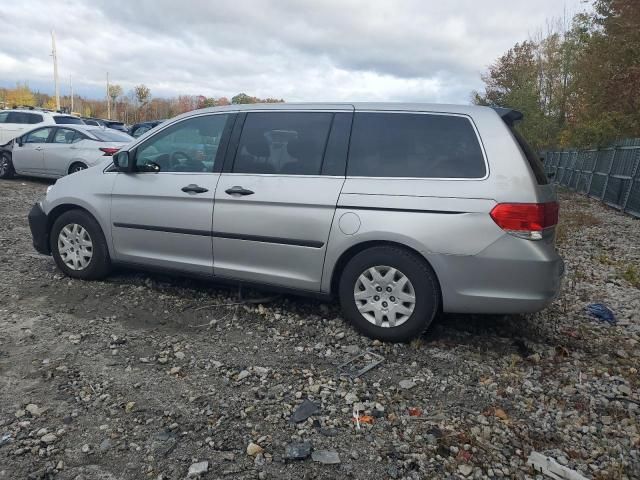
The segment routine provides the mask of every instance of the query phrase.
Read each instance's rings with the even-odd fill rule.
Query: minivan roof
[[[411,103],[389,102],[337,102],[333,103],[313,102],[287,102],[285,103],[270,103],[238,104],[216,107],[211,107],[190,111],[176,117],[186,117],[197,114],[228,111],[275,110],[342,110],[355,111],[378,110],[385,111],[430,112],[464,114],[468,115],[480,111],[495,110],[490,107],[474,105],[442,104],[434,103]]]

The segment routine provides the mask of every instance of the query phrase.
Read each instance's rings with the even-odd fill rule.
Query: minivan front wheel
[[[50,241],[51,252],[58,267],[67,275],[74,278],[87,279],[99,279],[105,277],[110,272],[110,259],[104,235],[97,221],[89,214],[81,210],[69,210],[56,219],[51,230]]]
[[[367,249],[355,255],[347,264],[342,273],[339,286],[339,295],[343,311],[348,320],[361,332],[369,337],[385,341],[400,342],[408,341],[418,336],[428,328],[438,311],[440,298],[439,286],[434,273],[425,261],[414,253],[398,247],[388,246],[380,246]]]

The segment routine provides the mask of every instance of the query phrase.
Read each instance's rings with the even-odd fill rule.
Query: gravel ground
[[[34,201],[44,193],[47,183],[20,179],[0,183],[0,479],[48,478],[63,479],[182,479],[187,477],[264,479],[335,478],[540,478],[525,464],[531,451],[539,451],[591,479],[640,479],[640,246],[640,222],[572,193],[562,193],[560,247],[568,268],[563,294],[549,309],[536,315],[501,317],[449,316],[438,320],[424,337],[407,345],[384,344],[361,337],[342,321],[337,305],[285,295],[261,304],[225,305],[238,302],[238,290],[198,281],[120,270],[103,282],[81,282],[61,276],[51,258],[33,252],[26,216]],[[337,366],[367,349],[385,357],[382,363],[353,382],[337,376]],[[597,322],[583,311],[589,302],[606,302],[618,316],[617,326]],[[296,424],[289,418],[307,398],[318,407],[315,414]],[[244,291],[243,298],[265,297],[269,293]],[[353,410],[361,412],[360,429],[353,419]]]

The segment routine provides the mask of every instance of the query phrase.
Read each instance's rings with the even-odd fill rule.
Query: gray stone
[[[405,380],[401,380],[399,383],[400,388],[408,390],[413,388],[417,385],[416,384],[413,380],[409,379],[403,379]]]
[[[473,467],[470,465],[466,464],[463,464],[459,465],[458,470],[462,475],[466,477],[470,475],[473,471]]]

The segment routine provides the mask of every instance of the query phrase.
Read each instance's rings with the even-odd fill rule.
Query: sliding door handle
[[[243,196],[250,195],[254,194],[254,192],[250,190],[244,188],[240,186],[234,186],[224,191],[229,195],[239,195]]]

